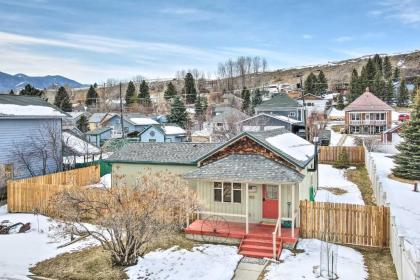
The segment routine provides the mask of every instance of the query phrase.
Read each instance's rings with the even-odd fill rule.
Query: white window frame
[[[242,185],[241,183],[231,182],[213,182],[213,200],[214,202],[223,203],[230,203],[241,204],[242,202]],[[228,188],[230,189],[230,200],[225,200],[225,189],[229,189]],[[218,190],[221,192],[221,200],[216,200],[215,197],[215,191]],[[235,201],[234,196],[235,198],[234,194],[236,193],[239,192],[240,201],[239,202]]]

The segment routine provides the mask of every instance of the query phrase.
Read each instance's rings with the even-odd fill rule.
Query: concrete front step
[[[238,253],[244,256],[258,258],[272,258],[273,256],[272,252],[270,253],[265,252],[261,252],[251,251],[242,250]]]
[[[273,247],[267,246],[262,246],[247,244],[242,244],[241,249],[242,250],[246,251],[263,252],[271,253],[271,255],[273,251]]]

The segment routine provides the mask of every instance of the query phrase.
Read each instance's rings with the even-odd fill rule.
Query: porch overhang
[[[200,167],[197,169],[184,174],[184,179],[212,181],[229,181],[241,183],[260,184],[290,184],[302,182],[304,175],[293,169],[280,163],[261,155],[253,154],[233,154],[216,161]]]

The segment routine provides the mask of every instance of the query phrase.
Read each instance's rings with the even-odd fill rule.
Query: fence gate
[[[389,247],[390,223],[390,213],[388,207],[380,206],[373,206],[349,204],[300,201],[300,217],[301,235],[305,238],[315,238],[341,244],[347,244],[376,247]]]

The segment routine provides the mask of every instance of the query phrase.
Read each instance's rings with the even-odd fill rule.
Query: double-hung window
[[[213,194],[215,203],[216,202],[237,203],[241,203],[241,195],[242,190],[241,185],[240,183],[220,182],[214,182]]]

